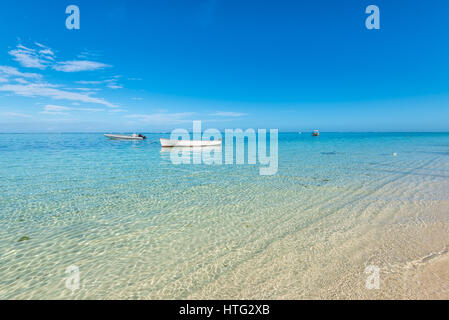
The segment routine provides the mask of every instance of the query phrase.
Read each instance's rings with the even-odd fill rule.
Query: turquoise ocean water
[[[299,297],[312,295],[315,287],[319,272],[326,272],[326,258],[338,257],[337,252],[357,256],[340,241],[344,237],[355,247],[358,228],[374,226],[383,231],[390,218],[395,221],[409,220],[410,209],[389,214],[390,203],[396,203],[401,208],[424,201],[444,201],[448,199],[445,192],[433,193],[427,188],[448,181],[449,133],[324,133],[317,139],[306,133],[279,133],[279,166],[277,174],[272,176],[259,176],[260,165],[173,165],[167,152],[161,150],[157,138],[169,135],[149,134],[146,141],[111,141],[98,134],[0,134],[0,298],[68,298],[252,298]],[[76,265],[80,271],[80,290],[72,291],[66,288],[66,269]],[[386,259],[391,252],[386,249],[380,255]],[[429,222],[442,218],[429,216]],[[372,252],[378,249],[373,243]]]

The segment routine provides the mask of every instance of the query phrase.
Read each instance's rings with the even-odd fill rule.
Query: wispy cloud
[[[120,89],[124,86],[118,83],[119,76],[115,76],[111,79],[102,80],[92,81],[77,81],[74,83],[85,85],[104,85],[108,88],[113,89]]]
[[[73,88],[73,90],[81,91],[91,94],[95,93],[95,91],[99,91],[101,89],[95,88]]]
[[[117,108],[117,106],[101,98],[92,97],[86,94],[71,92],[66,90],[62,90],[57,88],[53,85],[47,84],[35,84],[21,85],[23,84],[8,84],[0,86],[0,91],[7,92],[12,92],[17,95],[31,97],[45,97],[57,100],[68,100],[87,103],[91,103],[103,105],[110,108]]]
[[[48,58],[48,55],[44,54],[40,54],[37,50],[26,47],[22,45],[18,45],[15,50],[10,50],[9,53],[13,58],[14,60],[18,62],[21,66],[29,68],[46,69],[49,64],[51,59]],[[43,49],[46,50],[48,49]]]
[[[29,82],[29,81],[22,78],[17,78],[13,79],[13,81],[21,84],[28,84]]]
[[[105,111],[104,109],[92,108],[73,108],[70,110],[75,111],[79,111],[94,112],[98,112]],[[115,109],[111,109],[111,111],[113,110],[117,110]],[[120,110],[122,109],[117,109]]]
[[[64,101],[71,107],[48,103],[39,114],[48,115],[63,115],[63,116],[77,112],[104,112],[108,110],[111,112],[124,112],[125,110],[103,98],[92,96],[103,89],[89,86],[102,85],[106,88],[113,89],[118,89],[124,87],[118,83],[121,76],[112,76],[105,80],[80,81],[77,83],[85,85],[77,88],[72,88],[72,86],[54,84],[45,82],[42,74],[23,72],[16,67],[4,65],[0,65],[0,93],[4,92],[11,95],[35,98],[33,97],[47,98],[47,103],[52,100],[59,101]],[[111,67],[111,65],[99,62],[84,60],[60,61],[56,61],[55,51],[41,43],[35,42],[33,47],[26,47],[20,44],[15,49],[8,51],[9,55],[23,67],[44,70],[52,69],[56,71],[72,73],[84,71],[92,71]],[[2,117],[20,117],[25,118],[29,115],[13,112],[1,113]],[[81,107],[81,104],[92,104],[99,105],[100,108],[89,108]],[[107,107],[108,109],[101,108],[101,106]]]
[[[42,114],[53,115],[66,115],[68,114],[64,111],[69,111],[70,109],[70,108],[63,106],[52,105],[49,105],[45,106],[43,111],[39,112]]]
[[[103,63],[85,60],[72,60],[74,61],[70,61],[60,62],[56,63],[52,68],[57,71],[66,72],[72,72],[91,71],[98,70],[110,67],[112,66]]]
[[[0,92],[9,92],[18,96],[50,98],[56,100],[67,100],[78,103],[86,103],[99,104],[111,108],[117,108],[119,107],[101,98],[90,96],[100,89],[94,88],[62,88],[60,86],[44,82],[42,74],[21,72],[17,68],[10,66],[0,65]],[[9,54],[24,67],[42,69],[51,68],[58,71],[68,72],[91,71],[109,67],[111,66],[103,63],[84,60],[80,61],[70,61],[58,62],[54,61],[55,57],[54,51],[50,48],[36,41],[33,48],[26,47],[20,44],[14,50],[10,50]],[[114,89],[121,87],[117,82],[118,77],[113,77],[107,81],[107,85]],[[97,81],[97,83],[102,83],[102,81]]]
[[[77,57],[81,59],[94,58],[98,58],[102,56],[102,53],[99,51],[94,51],[85,49],[84,51],[80,53]]]
[[[123,86],[118,84],[116,84],[110,83],[112,84],[108,84],[107,87],[111,89],[119,89],[123,88]]]
[[[2,112],[0,115],[1,117],[5,117],[22,118],[31,118],[32,116],[27,114],[14,112]]]
[[[45,58],[50,60],[54,60],[55,56],[55,54],[52,49],[47,46],[44,45],[37,42],[35,42],[35,46],[36,44],[39,48],[40,46],[39,54],[45,56]]]
[[[48,48],[48,47],[40,43],[36,42],[35,41],[35,45],[36,45],[41,48],[45,48],[44,49]]]
[[[23,73],[21,72],[16,68],[9,66],[0,66],[0,74],[6,76],[10,76],[28,78],[30,78],[39,79],[43,77],[39,74],[33,73]]]
[[[223,117],[240,117],[248,115],[245,113],[233,112],[217,111],[217,112],[210,114],[210,116]]]
[[[53,60],[54,60],[53,56],[55,55],[53,51],[51,49],[47,48],[42,50],[41,50],[38,52],[42,55],[45,55],[48,59]]]
[[[53,105],[45,105],[44,110],[40,112],[41,114],[52,115],[66,115],[70,114],[67,112],[72,111],[78,111],[97,112],[104,111],[104,109],[88,108],[76,108],[63,106]]]
[[[29,48],[22,45],[21,44],[17,45],[15,49],[9,51],[9,53],[13,58],[16,61],[23,67],[30,68],[35,68],[43,70],[51,67],[54,70],[62,72],[74,72],[93,71],[111,67],[110,65],[95,61],[86,60],[56,61],[56,56],[53,49],[35,41],[35,48]]]
[[[105,81],[75,81],[75,83],[85,85],[96,85],[101,84]]]

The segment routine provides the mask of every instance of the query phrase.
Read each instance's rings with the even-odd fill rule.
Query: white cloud
[[[41,50],[38,52],[42,55],[48,56],[47,57],[48,59],[53,60],[55,59],[53,58],[55,55],[53,51],[51,49],[47,48],[45,49]]]
[[[118,84],[108,84],[107,87],[111,89],[119,89],[123,88],[123,86]]]
[[[140,122],[148,124],[177,124],[191,122],[191,119],[184,119],[187,117],[191,117],[195,114],[190,112],[186,112],[184,113],[166,113],[144,114],[135,114],[126,116],[126,118],[134,119]]]
[[[63,106],[51,105],[47,105],[46,107],[45,105],[45,110],[48,111],[65,111],[70,110],[70,108]]]
[[[30,82],[22,78],[17,78],[15,79],[14,80],[14,81],[22,84],[27,84]]]
[[[73,103],[83,103],[96,104],[112,108],[117,108],[119,107],[102,98],[92,97],[95,92],[100,90],[100,88],[64,88],[61,86],[45,83],[41,74],[35,73],[25,73],[20,71],[16,68],[11,66],[0,65],[0,92],[8,92],[16,95],[30,97],[42,97],[57,100],[67,100]],[[17,45],[16,49],[9,51],[9,54],[24,67],[28,67],[41,69],[52,68],[57,71],[68,72],[88,71],[106,68],[111,66],[103,63],[85,60],[81,61],[75,61],[54,62],[55,53],[52,49],[36,41],[34,49],[26,47],[22,45]],[[78,82],[86,84],[103,84],[112,89],[118,89],[122,87],[117,81],[118,75],[107,80]],[[63,112],[68,110],[51,110],[51,104],[49,109],[44,109],[43,113],[48,113]],[[77,111],[85,111],[96,112],[105,110],[99,109],[78,108]],[[70,109],[70,111],[75,111],[75,109]]]
[[[36,45],[40,47],[46,49],[44,48],[48,48],[48,47],[40,43],[36,42],[35,43]]]
[[[99,51],[91,51],[86,49],[77,56],[77,57],[81,59],[92,58],[97,58],[101,56],[103,54]]]
[[[27,78],[33,78],[38,79],[42,77],[40,74],[32,73],[23,73],[21,72],[16,68],[8,66],[0,66],[0,74],[2,74],[6,76],[13,76]]]
[[[2,112],[0,115],[2,117],[10,117],[27,118],[31,118],[31,115],[21,113],[11,112]]]
[[[48,60],[43,56],[36,52],[36,50],[25,47],[19,44],[14,50],[9,51],[9,54],[14,57],[14,60],[20,63],[20,65],[24,67],[41,69],[42,70],[46,68],[48,64]]]
[[[72,88],[75,90],[81,91],[85,92],[94,93],[94,91],[99,91],[99,89],[95,88]]]
[[[217,111],[209,116],[226,117],[240,117],[248,115],[244,113],[234,112]]]
[[[10,50],[9,54],[14,57],[15,61],[19,62],[21,66],[29,68],[35,68],[43,70],[49,67],[57,71],[66,72],[70,72],[93,71],[111,67],[110,65],[99,62],[84,60],[63,61],[59,62],[55,62],[55,54],[52,49],[36,41],[35,44],[38,48],[35,49],[26,47],[22,45],[17,45],[16,49]]]
[[[63,106],[52,105],[48,105],[46,106],[45,106],[43,111],[39,113],[42,113],[40,114],[57,115],[67,115],[67,113],[63,111],[69,111],[70,109],[70,108]]]
[[[98,112],[105,111],[104,109],[92,108],[72,108],[73,111],[81,111],[94,112]],[[109,111],[115,110],[117,109],[112,109]],[[118,110],[120,110],[119,108]]]
[[[44,55],[46,59],[54,60],[55,54],[52,49],[47,46],[44,45],[37,42],[35,42],[35,46],[36,45],[42,49],[39,50],[39,54]]]
[[[40,112],[41,114],[54,115],[68,115],[67,111],[78,111],[97,112],[104,111],[104,109],[90,108],[73,108],[64,106],[52,105],[45,105],[44,110]]]
[[[59,62],[53,66],[53,69],[57,71],[67,72],[71,72],[92,71],[107,68],[112,66],[103,63],[91,61],[83,60],[73,60],[75,61],[71,61]]]
[[[25,85],[13,84],[8,84],[0,86],[0,91],[8,92],[12,92],[20,96],[35,97],[37,96],[51,98],[57,100],[67,100],[88,103],[100,104],[110,108],[117,108],[117,106],[112,104],[101,98],[95,98],[85,94],[77,93],[64,90],[57,89],[53,86],[48,84],[31,84]]]
[[[75,83],[85,85],[96,85],[101,84],[104,82],[102,81],[75,81]]]
[[[102,84],[106,85],[107,88],[114,89],[119,89],[123,88],[123,85],[117,83],[117,79],[121,77],[119,76],[114,76],[113,79],[100,80],[94,81],[77,81],[74,83],[85,85],[102,85]]]

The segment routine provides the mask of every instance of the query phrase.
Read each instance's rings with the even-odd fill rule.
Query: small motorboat
[[[139,134],[125,135],[121,135],[105,134],[104,136],[110,139],[115,140],[142,140],[146,139],[146,136]]]
[[[320,134],[320,132],[318,130],[314,130],[312,134],[312,136],[318,137]]]
[[[162,147],[202,147],[217,146],[222,145],[222,140],[175,140],[165,139],[161,138],[160,141]]]

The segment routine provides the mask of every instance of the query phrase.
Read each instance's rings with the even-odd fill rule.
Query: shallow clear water
[[[279,170],[275,176],[259,176],[260,165],[172,165],[169,153],[162,152],[156,138],[167,135],[149,134],[146,141],[113,141],[105,139],[102,134],[0,134],[0,298],[205,298],[260,297],[264,298],[313,296],[313,292],[302,292],[308,288],[313,291],[315,283],[310,283],[317,273],[326,271],[326,259],[339,256],[334,250],[342,252],[347,249],[337,239],[339,234],[356,246],[357,232],[361,227],[385,229],[389,222],[407,220],[414,207],[394,216],[383,215],[392,203],[407,205],[421,201],[444,201],[448,199],[446,190],[432,191],[427,187],[448,181],[449,134],[433,133],[324,133],[317,139],[308,134],[280,133],[279,138]],[[73,293],[65,287],[66,268],[72,264],[80,268],[81,288]],[[323,245],[323,249],[315,254],[304,255],[307,250]],[[318,258],[321,268],[313,268]],[[284,285],[282,275],[289,274]],[[391,250],[381,254],[386,259]],[[17,241],[25,235],[29,240]],[[433,221],[443,218],[429,216]],[[290,261],[296,262],[289,270]],[[441,245],[449,242],[444,238]]]

